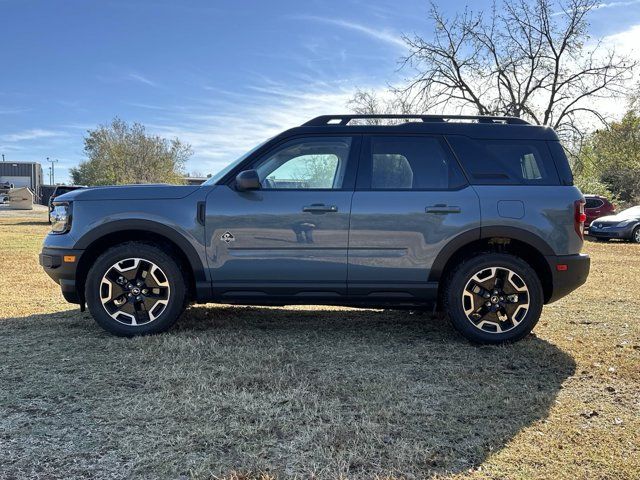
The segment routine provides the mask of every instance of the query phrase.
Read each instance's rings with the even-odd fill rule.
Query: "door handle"
[[[304,206],[302,210],[304,212],[315,213],[338,212],[338,207],[334,205],[316,204],[312,204],[310,205]]]
[[[449,206],[445,204],[436,204],[434,205],[428,206],[424,209],[426,213],[442,214],[457,213],[461,213],[461,208],[457,206]]]

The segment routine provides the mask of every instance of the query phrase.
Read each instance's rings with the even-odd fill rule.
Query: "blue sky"
[[[46,171],[45,157],[58,158],[56,180],[67,180],[68,168],[83,160],[82,139],[85,131],[116,116],[145,124],[150,131],[169,137],[177,136],[193,145],[194,154],[186,169],[210,174],[268,136],[320,114],[346,111],[345,103],[357,87],[380,90],[404,77],[409,72],[398,72],[398,59],[406,52],[401,41],[401,34],[428,35],[431,29],[426,17],[428,6],[426,0],[260,1],[68,0],[64,1],[0,0],[0,151],[11,161],[41,161]],[[640,1],[604,1],[591,18],[593,36],[605,38],[627,51],[640,41]],[[491,5],[489,1],[439,1],[445,12],[454,13],[468,5],[477,10]]]

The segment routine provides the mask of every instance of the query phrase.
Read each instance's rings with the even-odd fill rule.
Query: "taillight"
[[[579,237],[584,241],[584,226],[586,219],[586,214],[584,213],[585,201],[583,200],[578,200],[574,202],[574,224],[575,230]]]

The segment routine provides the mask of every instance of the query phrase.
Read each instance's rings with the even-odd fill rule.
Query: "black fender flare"
[[[521,228],[509,226],[490,226],[486,227],[478,227],[464,232],[455,237],[445,245],[436,257],[432,265],[429,275],[429,282],[435,282],[440,280],[445,267],[448,262],[458,250],[469,244],[480,240],[497,237],[517,240],[534,248],[543,256],[554,255],[555,253],[551,247],[546,241],[536,234],[530,231]]]
[[[175,244],[183,252],[187,259],[193,272],[195,281],[198,282],[208,282],[205,265],[194,247],[184,236],[174,229],[156,221],[141,219],[120,219],[105,223],[85,233],[76,243],[74,248],[85,250],[93,243],[107,235],[115,233],[119,231],[132,230],[150,232],[157,234],[166,238]]]

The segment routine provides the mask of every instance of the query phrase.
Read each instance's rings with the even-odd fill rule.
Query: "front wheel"
[[[631,240],[632,242],[640,244],[640,226],[639,226],[635,228],[632,233]]]
[[[517,341],[530,333],[540,318],[544,301],[542,286],[538,276],[528,263],[513,255],[490,253],[466,260],[456,267],[448,277],[443,296],[444,307],[454,327],[469,340],[478,343],[494,344]]]
[[[185,308],[187,295],[184,277],[178,264],[163,251],[154,245],[138,242],[129,242],[109,249],[97,259],[87,275],[85,287],[85,295],[89,310],[97,323],[110,333],[120,336],[132,336],[158,333],[168,330],[177,320]]]

